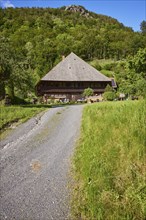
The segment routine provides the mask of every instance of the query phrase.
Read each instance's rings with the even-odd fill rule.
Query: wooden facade
[[[96,94],[98,95],[103,93],[107,84],[111,85],[111,83],[107,82],[86,82],[82,81],[78,82],[74,82],[56,81],[41,81],[37,86],[37,94],[38,96],[42,96],[45,94],[49,96],[50,97],[58,98],[60,97],[64,97],[68,99],[75,100],[81,98],[85,88],[92,88],[94,92],[95,96]]]

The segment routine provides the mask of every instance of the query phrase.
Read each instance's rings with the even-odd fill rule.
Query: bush
[[[113,77],[115,74],[113,71],[109,70],[102,69],[101,72],[103,74],[108,77]]]
[[[95,69],[97,69],[99,72],[102,68],[101,65],[98,63],[97,63],[93,65]]]
[[[104,65],[103,64],[103,69],[107,70],[111,70],[115,69],[115,68],[117,64],[115,63],[108,63]]]
[[[91,88],[86,88],[85,90],[84,88],[83,96],[86,97],[92,96],[94,93],[93,89]]]
[[[14,96],[14,98],[12,100],[12,104],[18,105],[23,104],[28,104],[28,102],[23,99],[16,96]]]
[[[107,92],[106,91],[103,95],[104,100],[111,101],[113,101],[116,97],[116,96],[115,92],[111,91]]]
[[[105,92],[112,92],[113,90],[113,88],[108,84],[105,89]]]

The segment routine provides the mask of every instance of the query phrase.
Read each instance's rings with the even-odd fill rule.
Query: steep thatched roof
[[[112,80],[108,78],[84,61],[72,52],[63,60],[59,63],[48,73],[42,78],[42,81],[105,81],[107,82]]]

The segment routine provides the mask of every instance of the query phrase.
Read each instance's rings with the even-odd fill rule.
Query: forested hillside
[[[63,55],[67,55],[72,51],[87,62],[91,62],[95,60],[94,65],[98,70],[100,65],[100,60],[104,60],[108,59],[112,60],[111,65],[105,68],[107,70],[113,71],[113,75],[117,79],[119,88],[120,89],[130,94],[136,94],[143,86],[143,81],[146,70],[146,66],[145,62],[146,58],[146,50],[144,49],[146,45],[146,24],[144,20],[141,24],[141,32],[134,32],[131,27],[126,27],[115,19],[110,17],[89,12],[81,6],[75,6],[71,8],[62,7],[57,9],[47,8],[15,8],[0,9],[0,58],[1,98],[4,98],[4,90],[13,97],[15,95],[21,98],[26,98],[34,93],[36,84],[42,76],[43,76],[55,65],[60,61]],[[133,89],[137,86],[136,90]],[[142,91],[140,95],[144,92]]]

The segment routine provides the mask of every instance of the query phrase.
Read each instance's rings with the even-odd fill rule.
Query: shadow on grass
[[[87,103],[65,103],[63,104],[30,104],[20,105],[21,107],[34,108],[55,108],[68,106],[75,105],[83,105]]]
[[[27,108],[52,108],[52,105],[49,105],[45,104],[47,105],[43,104],[27,104],[23,105],[19,105],[22,107]]]
[[[87,103],[65,103],[63,104],[23,104],[17,105],[19,104],[13,105],[4,105],[7,107],[16,107],[31,108],[55,108],[68,106],[75,105],[83,105]]]

